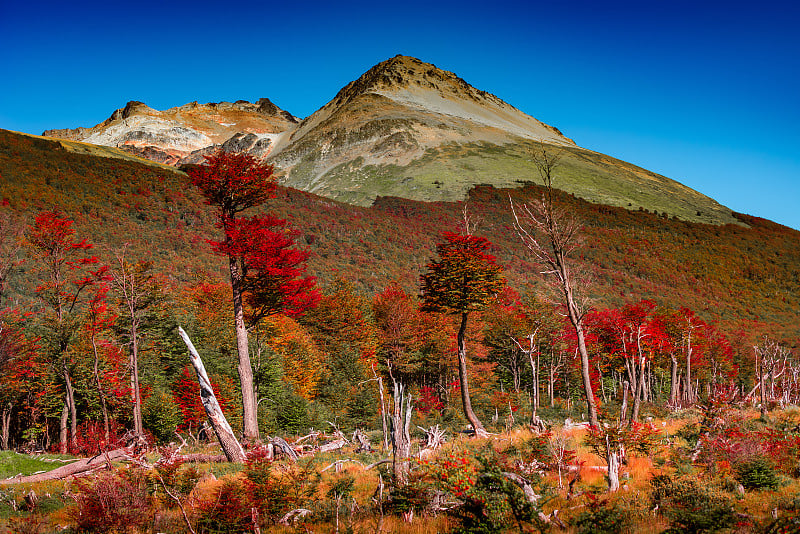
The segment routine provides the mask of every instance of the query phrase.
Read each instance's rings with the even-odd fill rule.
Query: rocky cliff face
[[[228,146],[236,146],[260,156],[268,154],[278,134],[294,127],[299,120],[287,112],[279,108],[268,99],[263,98],[254,103],[241,100],[234,103],[225,102],[202,104],[195,102],[163,111],[154,110],[141,102],[131,100],[124,108],[116,109],[107,120],[91,128],[80,127],[75,129],[44,131],[45,136],[67,139],[120,148],[136,155],[162,163],[177,165],[187,162],[202,162],[202,155],[230,142]]]

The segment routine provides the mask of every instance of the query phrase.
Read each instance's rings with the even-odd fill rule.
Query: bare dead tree
[[[393,383],[393,399],[394,407],[391,417],[391,430],[393,457],[393,468],[395,483],[400,486],[404,485],[408,482],[409,466],[408,460],[411,454],[410,424],[413,408],[411,396],[406,392],[404,384],[391,376]]]
[[[388,441],[388,437],[387,414],[383,383],[383,378],[377,373],[374,362],[372,365],[373,378],[360,382],[358,385],[373,381],[375,381],[378,387],[380,402],[380,411],[382,426],[384,451],[389,449]],[[391,365],[391,361],[387,361],[387,365]]]
[[[155,302],[157,291],[151,264],[147,262],[130,263],[125,257],[127,244],[115,252],[116,262],[111,272],[114,287],[119,296],[126,320],[128,329],[126,333],[128,338],[130,379],[133,414],[134,432],[137,436],[143,435],[142,404],[140,390],[139,367],[139,341],[147,309]]]
[[[753,347],[756,356],[759,381],[755,389],[760,388],[761,412],[761,418],[766,417],[768,401],[775,401],[776,397],[775,390],[775,381],[787,372],[791,373],[791,368],[788,364],[789,360],[790,352],[786,347],[777,341],[766,336],[760,344]],[[769,380],[769,387],[767,385],[767,380]],[[768,388],[769,390],[769,398],[767,394]],[[787,388],[780,388],[784,390]]]
[[[587,302],[580,300],[575,293],[580,291],[583,281],[571,262],[571,256],[581,245],[581,225],[568,211],[555,205],[553,183],[553,174],[559,162],[559,155],[548,151],[542,143],[533,153],[533,159],[544,185],[542,197],[527,204],[515,206],[509,196],[516,231],[521,241],[528,249],[536,262],[544,268],[542,274],[554,281],[576,334],[581,361],[581,371],[590,422],[594,426],[598,425],[597,412],[590,376],[589,358],[586,346],[583,322],[587,307]]]
[[[230,462],[243,463],[246,458],[243,448],[237,439],[220,406],[215,395],[201,358],[185,331],[179,326],[178,332],[188,349],[191,361],[196,371],[201,392],[201,399],[211,424],[214,429],[224,453]]]

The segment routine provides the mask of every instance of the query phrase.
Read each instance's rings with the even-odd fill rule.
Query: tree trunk
[[[0,418],[2,425],[0,432],[2,438],[2,442],[0,446],[3,450],[9,450],[10,430],[10,426],[11,418],[13,407],[11,403],[9,403],[3,407],[2,413],[0,414]]]
[[[624,381],[623,386],[623,398],[621,407],[620,418],[620,423],[626,419],[626,415],[628,407],[628,399],[629,385],[628,381]]]
[[[394,409],[391,420],[392,431],[393,469],[396,486],[405,486],[408,481],[409,467],[408,459],[411,454],[410,425],[412,412],[411,398],[405,394],[404,385],[393,378],[393,391]]]
[[[245,442],[257,442],[259,438],[259,433],[257,417],[257,405],[255,395],[253,372],[249,355],[248,334],[244,318],[242,299],[242,281],[239,266],[235,257],[230,257],[229,259],[236,337],[237,342],[238,362],[237,370],[240,380],[243,411],[243,433]]]
[[[592,426],[598,426],[598,420],[593,389],[590,376],[590,365],[588,352],[586,346],[584,333],[582,323],[582,318],[573,297],[569,274],[566,269],[563,259],[559,256],[558,264],[561,275],[562,285],[570,321],[575,329],[578,343],[578,348],[581,358],[581,372],[584,390],[589,416],[589,421]]]
[[[669,402],[674,409],[678,404],[678,360],[674,354],[670,354],[670,365],[669,374],[670,378],[669,389]]]
[[[63,375],[65,380],[66,398],[66,405],[69,411],[71,436],[69,440],[73,450],[77,451],[77,411],[75,399],[75,394],[71,379],[66,365],[63,366]],[[62,427],[66,424],[62,422]],[[62,415],[62,420],[63,421],[63,414]]]
[[[764,369],[763,360],[762,358],[759,368],[759,374],[760,396],[761,403],[760,410],[760,415],[762,419],[766,419],[767,410],[766,399],[764,373]]]
[[[603,402],[605,405],[608,401],[604,384],[603,376],[601,367],[599,361],[598,361],[596,365],[596,368],[598,372],[599,380],[601,388],[601,392],[603,400]]]
[[[640,358],[639,370],[640,374],[638,382],[638,390],[635,395],[633,408],[631,415],[631,422],[638,422],[639,414],[642,400],[644,396],[645,384],[645,376],[646,364],[644,354]]]
[[[638,375],[636,371],[636,361],[626,356],[624,359],[625,363],[625,368],[626,372],[630,386],[630,391],[637,391],[638,381]]]
[[[384,450],[388,451],[389,446],[388,441],[387,414],[382,377],[377,374],[374,363],[372,368],[375,379],[378,382],[381,410],[381,417],[383,440]],[[387,359],[387,366],[389,363]]]
[[[142,409],[138,363],[138,336],[136,324],[136,320],[134,320],[134,314],[132,314],[131,335],[131,382],[132,390],[133,412],[134,433],[138,436],[142,436],[144,432],[143,428]]]
[[[60,419],[59,434],[59,451],[61,455],[67,454],[68,448],[68,431],[69,409],[66,393]]]
[[[95,336],[92,332],[91,339],[94,356],[94,361],[93,374],[95,379],[95,383],[99,398],[103,417],[104,429],[104,438],[106,443],[108,443],[110,438],[110,432],[108,412],[105,394],[100,378],[99,369],[99,358]]]
[[[538,368],[533,359],[532,351],[528,351],[528,355],[531,367],[532,374],[533,380],[533,397],[531,401],[532,419],[536,418],[536,414],[538,406],[538,386],[537,379],[538,375],[537,370]]]
[[[606,435],[606,450],[608,469],[608,492],[616,492],[619,488],[619,463],[620,465],[619,451],[612,447],[608,435]]]
[[[469,391],[466,358],[465,336],[467,324],[468,313],[462,313],[461,323],[458,334],[458,360],[459,378],[462,402],[464,411],[467,418],[473,427],[476,437],[488,437],[488,434],[480,421],[475,414],[472,407]]]
[[[598,420],[597,411],[594,398],[594,394],[589,371],[590,367],[588,352],[586,347],[583,329],[580,321],[574,321],[573,324],[575,328],[578,340],[578,346],[581,358],[581,372],[589,417],[589,421],[592,426],[598,426]],[[575,315],[575,311],[570,311],[571,318]]]
[[[686,367],[686,383],[684,392],[686,400],[690,404],[692,404],[694,400],[694,395],[691,380],[691,357],[692,353],[691,338],[691,331],[687,340]]]
[[[541,401],[540,397],[541,393],[540,388],[540,382],[541,358],[540,353],[537,348],[536,369],[534,379],[534,389],[535,393],[534,398],[534,405],[537,411],[540,406]]]
[[[190,339],[183,329],[179,326],[178,331],[189,351],[191,362],[195,369],[200,387],[201,399],[211,424],[214,429],[224,453],[230,462],[243,463],[246,458],[244,451],[225,417],[217,400],[202,361]]]

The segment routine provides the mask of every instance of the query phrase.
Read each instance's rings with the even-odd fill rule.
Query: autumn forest
[[[175,169],[66,150],[58,141],[0,132],[0,480],[0,532],[254,532],[277,531],[362,532],[799,532],[800,521],[800,233],[763,219],[734,213],[740,224],[705,225],[631,206],[627,209],[590,203],[558,190],[558,150],[542,147],[531,155],[538,173],[520,177],[518,189],[475,185],[464,202],[421,202],[382,196],[365,209],[278,185],[272,168],[249,156],[219,152],[203,164]]]

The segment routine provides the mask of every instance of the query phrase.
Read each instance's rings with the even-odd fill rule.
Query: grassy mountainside
[[[530,151],[535,148],[533,143],[522,141],[516,144],[498,145],[483,142],[460,145],[455,143],[427,149],[423,156],[405,165],[383,164],[366,164],[363,158],[340,164],[312,183],[311,175],[302,175],[312,165],[296,167],[285,182],[302,189],[312,188],[318,194],[356,205],[369,205],[379,196],[397,196],[424,201],[461,201],[476,183],[508,188],[519,187],[522,182],[538,180],[538,174],[530,156]],[[557,149],[561,155],[561,166],[557,173],[559,188],[591,202],[607,204],[636,210],[640,208],[676,216],[682,220],[712,224],[740,223],[728,208],[678,182],[609,156],[575,147],[562,147]]]
[[[96,254],[107,262],[113,257],[113,249],[129,243],[129,254],[139,259],[152,259],[162,271],[179,280],[186,280],[204,271],[216,271],[216,262],[205,251],[205,240],[214,230],[212,216],[199,197],[186,183],[186,176],[173,168],[141,160],[120,150],[20,134],[0,130],[0,198],[8,200],[9,205],[3,209],[13,209],[29,224],[37,212],[56,209],[74,220],[77,236],[97,245]],[[74,146],[91,146],[92,151],[72,150]]]
[[[713,225],[684,221],[661,214],[591,203],[569,194],[560,194],[557,199],[585,223],[581,260],[595,276],[590,292],[598,307],[649,297],[674,306],[687,306],[730,330],[757,323],[785,338],[800,339],[800,232],[762,219],[736,214],[732,220],[739,224]],[[182,283],[204,275],[223,276],[225,264],[209,254],[204,240],[215,236],[214,218],[181,173],[129,161],[70,152],[54,141],[0,131],[0,199],[8,199],[8,208],[31,220],[36,212],[57,207],[76,221],[77,234],[95,243],[129,244],[131,258],[152,260],[160,270]],[[443,231],[457,229],[463,204],[443,201],[430,203],[390,197],[379,197],[371,207],[353,206],[290,188],[280,188],[278,195],[267,208],[290,221],[301,231],[298,242],[312,252],[309,269],[325,286],[337,277],[351,280],[368,293],[382,289],[393,279],[413,290]],[[521,290],[542,288],[538,271],[513,234],[508,196],[521,203],[537,196],[541,190],[529,183],[507,190],[482,185],[469,191],[469,210],[482,220],[478,232],[496,243],[495,253],[506,268],[510,283]],[[107,261],[112,257],[109,250],[99,249],[98,255]],[[572,162],[565,157],[566,170]]]
[[[424,201],[457,201],[465,199],[468,191],[478,183],[510,188],[538,176],[529,154],[543,141],[550,151],[562,153],[559,188],[592,202],[667,213],[689,221],[717,224],[738,222],[727,208],[680,183],[608,156],[581,148],[555,128],[541,122],[488,93],[474,88],[456,75],[410,57],[399,56],[380,63],[342,89],[332,100],[281,138],[268,158],[280,169],[285,185],[356,205],[368,206],[379,196],[393,196]]]

